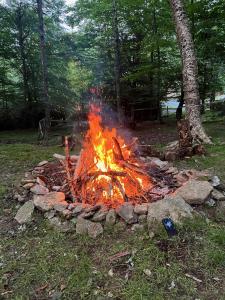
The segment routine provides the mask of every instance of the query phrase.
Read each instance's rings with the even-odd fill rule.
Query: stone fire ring
[[[18,190],[14,194],[14,199],[18,201],[22,204],[15,216],[15,220],[20,224],[25,224],[31,222],[34,218],[33,214],[35,209],[41,211],[46,219],[48,219],[51,225],[62,232],[75,232],[78,234],[88,234],[90,237],[95,238],[103,234],[104,228],[108,226],[112,226],[118,222],[122,222],[128,226],[132,231],[141,230],[147,225],[151,236],[156,223],[161,223],[162,219],[169,216],[175,223],[180,222],[184,218],[192,218],[194,214],[194,207],[200,205],[207,203],[213,205],[217,202],[221,201],[225,201],[225,191],[219,187],[220,183],[218,177],[215,176],[211,181],[203,181],[198,178],[207,175],[203,172],[199,172],[195,170],[182,171],[180,172],[175,168],[167,163],[167,172],[171,172],[178,182],[180,186],[173,194],[166,195],[163,199],[155,202],[139,204],[134,205],[128,202],[115,209],[110,209],[102,205],[97,205],[93,206],[87,205],[85,207],[80,203],[70,203],[66,201],[65,194],[60,191],[61,186],[53,186],[51,191],[47,188],[46,184],[41,176],[44,166],[48,164],[48,161],[43,161],[31,171],[25,174],[25,178],[21,181],[21,185]],[[165,162],[155,158],[146,158],[155,162],[158,168],[165,168]]]

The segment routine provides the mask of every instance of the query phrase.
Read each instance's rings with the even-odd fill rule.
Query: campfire
[[[105,227],[114,225],[121,222],[131,226],[131,230],[140,230],[147,221],[150,230],[156,222],[161,222],[164,217],[171,217],[175,222],[184,217],[191,217],[193,209],[190,205],[200,205],[210,199],[213,187],[208,181],[199,181],[197,178],[208,175],[203,172],[199,172],[195,170],[179,170],[170,162],[162,160],[153,155],[150,145],[139,144],[137,137],[129,138],[114,127],[107,125],[102,116],[103,114],[99,107],[92,105],[88,117],[89,126],[84,138],[82,149],[79,155],[72,154],[69,143],[69,137],[65,139],[65,155],[53,154],[57,160],[49,161],[43,161],[27,172],[21,182],[21,187],[15,192],[14,197],[18,202],[24,203],[18,211],[15,218],[19,224],[30,222],[33,216],[34,208],[43,213],[45,218],[49,220],[50,224],[63,232],[70,232],[74,231],[78,234],[88,234],[92,239],[102,234]],[[222,200],[225,195],[221,194]]]
[[[100,204],[115,208],[125,202],[140,203],[149,201],[147,195],[154,186],[145,164],[141,160],[135,153],[137,139],[133,139],[129,144],[125,142],[125,139],[119,135],[116,128],[103,127],[100,108],[96,106],[92,105],[88,116],[89,128],[86,134],[81,152],[77,162],[74,166],[72,162],[69,152],[68,140],[66,138],[65,147],[66,159],[63,163],[65,167],[67,176],[67,183],[74,202],[80,202],[93,205]]]

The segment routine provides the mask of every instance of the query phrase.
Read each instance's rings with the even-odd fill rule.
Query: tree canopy
[[[64,114],[76,104],[82,103],[87,101],[91,87],[99,87],[107,101],[116,106],[115,53],[115,28],[117,33],[117,44],[119,51],[119,68],[121,104],[128,117],[134,115],[136,109],[141,120],[141,109],[155,111],[157,119],[161,119],[160,108],[161,103],[169,93],[174,92],[180,94],[182,82],[181,69],[181,58],[176,39],[175,27],[168,1],[144,0],[115,0],[116,7],[113,6],[113,1],[101,0],[77,0],[73,6],[67,6],[63,0],[43,1],[49,87],[49,94],[51,113],[58,115]],[[25,127],[36,126],[38,121],[43,117],[44,109],[44,104],[42,100],[42,74],[40,62],[40,56],[37,6],[36,1],[28,0],[24,1],[12,0],[6,5],[0,4],[0,19],[1,23],[0,42],[0,124],[1,128]],[[191,24],[191,29],[196,50],[199,72],[200,95],[202,104],[208,96],[213,103],[215,94],[223,89],[224,85],[225,53],[225,4],[223,0],[212,1],[208,0],[188,0],[184,2]]]

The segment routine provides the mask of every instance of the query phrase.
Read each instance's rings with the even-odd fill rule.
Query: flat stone
[[[66,208],[67,210],[68,205],[67,201],[61,201],[63,202],[55,203],[53,207],[56,211],[61,212],[65,210]]]
[[[23,224],[27,223],[31,221],[33,212],[34,210],[34,206],[33,201],[28,201],[21,207],[20,208],[17,213],[15,217],[15,219],[19,224]]]
[[[110,209],[106,216],[106,225],[114,225],[116,221],[116,214],[114,209]]]
[[[138,219],[136,214],[134,212],[134,206],[130,203],[124,203],[124,204],[117,208],[116,211],[119,216],[128,224],[130,224],[137,223]]]
[[[135,205],[134,210],[135,213],[139,215],[142,215],[147,214],[148,210],[148,203],[143,203],[145,204],[139,204]]]
[[[189,176],[186,174],[182,172],[179,173],[175,175],[174,176],[174,177],[177,181],[178,183],[182,184],[188,181],[189,180]]]
[[[215,189],[212,191],[211,197],[212,195],[212,198],[218,201],[222,201],[225,200],[225,195],[221,192]]]
[[[37,195],[45,195],[49,193],[49,192],[48,188],[45,187],[38,184],[35,184],[30,190],[31,192]]]
[[[80,217],[78,217],[76,223],[76,233],[79,234],[87,234],[88,230],[88,226],[90,222],[90,221]]]
[[[44,215],[45,218],[48,219],[52,219],[55,215],[55,210],[49,210],[51,211],[47,211]]]
[[[51,192],[45,195],[34,195],[34,204],[39,210],[44,211],[48,211],[54,208],[55,205],[66,202],[65,201],[65,194],[61,192]]]
[[[47,164],[49,162],[47,160],[43,160],[45,161],[41,161],[40,164],[39,162],[37,166],[40,167],[41,167]]]
[[[67,221],[62,222],[59,217],[54,217],[50,219],[49,218],[50,225],[51,225],[55,228],[61,232],[65,233],[67,232],[71,232],[75,231],[74,223],[73,225],[71,222]]]
[[[181,187],[176,191],[176,195],[182,197],[187,203],[192,204],[203,204],[209,197],[213,189],[212,185],[209,182],[205,181],[193,180],[189,180],[188,182]]]
[[[133,224],[131,228],[131,231],[142,231],[144,229],[144,225],[140,224]]]
[[[95,238],[102,234],[103,232],[103,226],[100,224],[102,223],[90,222],[88,224],[88,233],[89,237],[94,238]]]
[[[156,202],[150,203],[149,206],[147,220],[148,226],[150,230],[155,223],[161,223],[162,219],[167,217],[171,218],[174,222],[180,222],[182,218],[191,217],[192,217],[192,214],[193,210],[191,206],[184,201],[184,199],[179,196],[175,195],[168,195],[163,199]]]
[[[30,182],[23,185],[24,190],[25,189],[30,190],[34,185],[34,183]]]
[[[72,211],[74,216],[75,216],[81,213],[84,209],[82,204],[77,204],[79,205],[76,205],[74,209]]]
[[[108,210],[104,208],[102,209],[101,209],[97,212],[95,214],[92,218],[92,221],[96,222],[100,222],[105,220],[106,218],[106,214],[107,216]]]
[[[25,184],[32,183],[34,184],[36,181],[36,180],[32,178],[33,179],[23,179],[22,178],[21,183],[25,185]]]
[[[156,166],[161,169],[167,167],[169,163],[168,161],[163,161],[158,158],[152,158],[151,161],[151,165]]]

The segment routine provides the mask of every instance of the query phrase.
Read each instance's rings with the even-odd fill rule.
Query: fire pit
[[[68,139],[65,137],[65,155],[54,154],[55,160],[51,162],[45,161],[40,163],[32,170],[26,173],[22,183],[22,191],[16,192],[14,197],[21,202],[26,202],[20,209],[15,218],[21,224],[30,221],[35,207],[44,213],[45,218],[49,219],[50,223],[62,231],[76,230],[77,233],[87,233],[94,238],[103,232],[103,226],[112,225],[121,220],[128,225],[132,224],[132,230],[141,229],[148,218],[148,227],[165,217],[172,217],[176,222],[182,217],[191,217],[193,209],[189,204],[197,205],[202,204],[209,199],[213,188],[209,182],[196,180],[200,176],[208,174],[194,170],[187,170],[179,171],[168,162],[155,157],[142,156],[139,147],[137,137],[127,141],[115,128],[109,128],[103,125],[100,108],[92,106],[88,116],[89,128],[85,136],[82,149],[79,156],[70,154]]]

